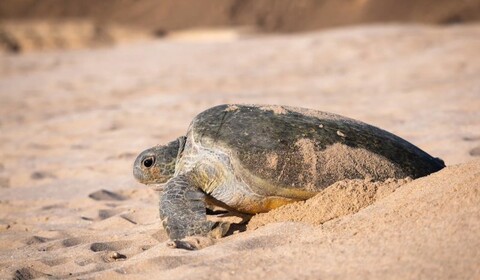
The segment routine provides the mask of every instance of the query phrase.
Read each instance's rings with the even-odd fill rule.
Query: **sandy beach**
[[[55,50],[17,55],[0,53],[0,279],[62,278],[81,279],[263,279],[267,278],[292,279],[477,279],[480,275],[480,24],[442,26],[408,25],[370,25],[333,29],[327,31],[284,35],[254,35],[202,36],[202,41],[192,38],[152,40],[93,49]],[[175,250],[166,247],[167,237],[158,218],[158,194],[135,181],[132,175],[132,165],[136,155],[148,147],[166,143],[185,133],[192,118],[206,108],[225,103],[274,104],[308,108],[340,114],[380,127],[409,141],[432,155],[443,159],[448,167],[438,172],[415,180],[392,180],[381,183],[358,181],[335,184],[310,200],[293,204],[253,217],[245,230],[220,239],[213,245],[198,251]]]

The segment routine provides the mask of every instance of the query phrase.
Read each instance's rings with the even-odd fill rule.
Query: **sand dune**
[[[148,32],[113,24],[97,23],[87,20],[72,19],[50,20],[37,20],[18,20],[0,21],[0,52],[13,53],[21,53],[35,51],[45,51],[57,49],[74,49],[98,47],[103,47],[130,41],[136,41],[147,40],[152,37]]]
[[[0,5],[0,51],[13,52],[23,52],[54,49],[62,49],[103,46],[125,41],[144,39],[150,35],[161,37],[183,29],[200,40],[214,36],[218,39],[227,39],[239,36],[238,32],[218,32],[214,35],[198,31],[207,28],[232,28],[247,27],[251,31],[256,30],[262,32],[297,32],[360,24],[387,23],[457,24],[478,22],[480,18],[480,0],[459,1],[443,0],[364,0],[348,1],[326,0],[303,0],[299,1],[281,0],[185,0],[181,1],[169,0],[141,0],[105,0],[101,1],[89,0],[1,0]],[[180,34],[172,34],[175,38],[184,40],[185,35],[182,30]],[[195,29],[195,35],[188,30]]]
[[[0,278],[34,278],[41,277],[110,279],[114,278],[143,279],[147,277],[173,279],[254,279],[275,277],[280,279],[399,278],[474,279],[480,277],[480,242],[480,164],[478,150],[480,146],[480,62],[477,58],[480,47],[480,26],[433,27],[392,25],[361,27],[298,35],[260,37],[218,42],[152,41],[106,49],[35,53],[19,56],[1,55],[0,72]],[[410,141],[431,154],[444,159],[448,167],[425,178],[377,183],[366,181],[340,182],[310,200],[290,205],[253,218],[245,231],[235,233],[200,251],[172,250],[166,246],[167,237],[158,220],[157,194],[134,181],[131,168],[136,154],[147,147],[166,142],[185,132],[192,117],[204,109],[220,103],[261,103],[305,107],[342,114],[382,127]]]
[[[461,1],[441,0],[365,0],[347,1],[325,0],[303,0],[299,1],[279,0],[185,0],[181,1],[169,0],[158,1],[154,0],[135,1],[131,0],[105,0],[101,2],[93,0],[3,0],[0,4],[0,19],[64,19],[68,18],[87,19],[97,22],[119,23],[130,27],[134,26],[162,32],[200,27],[253,26],[264,31],[285,32],[294,32],[363,23],[383,23],[387,22],[432,23],[450,24],[472,22],[477,22],[480,18],[480,0]]]

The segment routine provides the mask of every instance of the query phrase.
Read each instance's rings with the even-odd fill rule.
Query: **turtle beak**
[[[133,174],[135,178],[138,182],[143,183],[144,179],[144,175],[142,169],[140,167],[136,166],[133,169]]]

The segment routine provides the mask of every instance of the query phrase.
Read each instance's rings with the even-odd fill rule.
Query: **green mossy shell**
[[[312,190],[325,187],[341,179],[371,178],[377,180],[383,180],[391,177],[400,178],[407,177],[418,178],[437,171],[444,167],[443,161],[433,157],[405,140],[386,131],[358,121],[337,115],[306,109],[302,109],[282,106],[234,105],[221,105],[209,109],[197,115],[190,125],[189,131],[194,137],[196,143],[211,150],[220,149],[236,159],[231,162],[240,164],[242,169],[254,176],[283,187],[294,188],[305,188],[309,185]]]

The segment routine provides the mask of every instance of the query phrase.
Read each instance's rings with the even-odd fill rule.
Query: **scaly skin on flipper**
[[[204,198],[205,194],[198,188],[193,186],[189,180],[187,175],[180,175],[169,180],[160,195],[160,216],[163,225],[169,236],[172,240],[179,240],[192,235],[199,235],[204,236],[208,234],[214,225],[214,223],[206,219],[205,203]]]
[[[206,214],[205,195],[199,188],[195,186],[195,181],[191,179],[188,173],[173,178],[167,182],[160,194],[159,212],[163,227],[172,241],[168,245],[173,248],[178,248],[190,250],[195,250],[207,246],[206,244],[213,244],[213,238],[217,239],[225,235],[229,228],[230,224],[225,222],[214,222],[206,220]],[[192,236],[197,238],[187,238]]]

